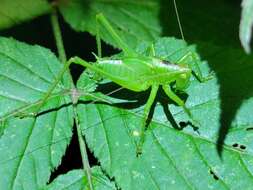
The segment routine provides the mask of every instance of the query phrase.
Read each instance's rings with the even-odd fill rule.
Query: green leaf
[[[30,113],[37,106],[39,102],[45,95],[57,75],[63,66],[60,63],[53,53],[46,49],[39,46],[33,46],[22,43],[15,40],[0,37],[0,113],[1,128],[0,149],[0,189],[39,189],[46,185],[49,179],[51,171],[59,165],[72,136],[73,116],[71,107],[67,107],[71,100],[67,94],[72,85],[69,76],[66,74],[59,85],[58,84],[49,100],[41,109],[39,116],[19,118],[20,114]]]
[[[157,1],[153,0],[138,0],[140,1],[128,0],[114,1],[106,0],[102,1],[98,0],[89,1],[75,0],[69,0],[71,1],[62,2],[60,9],[66,22],[70,24],[72,28],[78,31],[87,31],[93,35],[97,34],[96,14],[103,13],[108,20],[113,24],[113,28],[117,29],[120,35],[124,40],[128,42],[131,47],[135,47],[140,42],[144,40],[147,41],[151,41],[155,39],[159,36],[161,32],[161,28],[159,24],[158,13],[159,15],[159,5]],[[101,38],[107,42],[117,47],[115,43],[109,34],[103,31],[104,29],[101,27],[98,28],[102,30],[101,34]]]
[[[58,177],[50,184],[44,189],[51,190],[71,190],[88,189],[88,183],[86,179],[86,177],[83,170],[73,170],[65,174]],[[94,189],[95,190],[112,190],[116,189],[114,183],[109,181],[109,179],[104,175],[99,167],[93,167],[92,170]]]
[[[1,0],[0,13],[0,29],[5,29],[25,21],[30,20],[36,17],[49,12],[51,8],[50,4],[45,0],[10,0],[12,1],[6,0]]]
[[[216,74],[213,79],[201,84],[193,77],[190,85],[186,92],[188,96],[186,106],[191,110],[193,117],[201,123],[197,131],[187,123],[189,119],[181,107],[174,104],[161,94],[152,119],[147,130],[143,149],[143,153],[140,157],[136,157],[136,144],[138,139],[135,132],[139,130],[143,116],[143,106],[133,109],[116,108],[117,104],[111,106],[100,103],[92,104],[78,104],[78,113],[82,130],[89,147],[98,159],[103,169],[110,177],[114,177],[117,185],[123,189],[238,189],[242,187],[246,189],[251,189],[253,182],[253,170],[252,166],[253,158],[253,149],[252,142],[253,134],[251,130],[253,121],[251,115],[253,99],[246,93],[253,81],[252,77],[252,57],[243,57],[243,52],[233,49],[224,50],[224,48],[207,44],[210,51],[205,56],[209,55],[211,61],[215,60],[224,61],[221,57],[226,57],[230,65],[215,63]],[[184,42],[170,38],[162,38],[155,43],[155,51],[157,56],[167,55],[166,59],[173,62],[187,49],[195,51],[193,46],[187,46]],[[232,117],[231,121],[227,122],[229,130],[223,149],[222,159],[217,155],[216,144],[220,128],[224,126],[223,116],[226,103],[233,104],[233,100],[242,96],[249,98],[236,106],[235,112],[229,113],[228,120]],[[181,130],[174,129],[175,123],[171,118],[166,118],[170,111],[177,124],[184,121],[187,125]],[[218,77],[223,74],[225,79],[230,86],[224,92],[223,81]],[[209,71],[205,61],[200,68],[206,75]],[[82,76],[78,82],[78,88],[84,88],[79,84],[88,78]],[[205,50],[206,46],[202,45],[200,51]],[[242,89],[235,91],[239,85]],[[166,106],[169,102],[169,112]],[[238,64],[238,60],[245,63]],[[223,99],[227,94],[227,100]]]
[[[242,5],[242,12],[240,24],[240,39],[242,44],[244,48],[247,53],[250,53],[250,44],[252,31],[253,21],[253,1],[251,0],[243,0]]]

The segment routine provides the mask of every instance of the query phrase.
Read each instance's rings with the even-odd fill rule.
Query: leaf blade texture
[[[72,100],[67,96],[63,92],[71,88],[71,81],[67,73],[64,77],[53,93],[54,94],[46,104],[40,111],[41,115],[34,117],[19,117],[19,114],[24,114],[32,112],[36,107],[38,102],[42,99],[62,67],[62,66],[54,54],[45,48],[36,45],[32,46],[15,40],[1,37],[0,42],[0,105],[1,109],[0,114],[0,118],[2,122],[1,129],[2,131],[0,141],[0,176],[1,174],[0,185],[0,189],[38,189],[43,187],[49,179],[51,171],[60,164],[61,158],[64,154],[67,146],[71,140],[73,123],[72,114],[72,107],[60,106],[68,104]]]
[[[87,31],[95,36],[97,32],[96,14],[101,13],[113,24],[113,26],[124,40],[128,42],[130,47],[135,47],[140,42],[144,40],[147,41],[151,41],[155,39],[159,36],[161,32],[161,28],[159,24],[158,16],[159,12],[159,4],[153,0],[143,1],[144,0],[138,1],[90,1],[86,2],[79,0],[72,0],[65,3],[63,2],[60,7],[61,12],[66,22],[70,24],[72,28],[78,31]],[[103,27],[98,27],[100,31],[101,38],[107,42],[117,47],[117,45],[108,33],[109,32],[104,31]]]
[[[35,0],[37,1],[31,0],[16,0],[10,1],[6,0],[2,0],[1,2],[0,11],[0,30],[8,28],[21,23],[32,19],[36,17],[44,14],[49,12],[51,10],[51,6],[50,5],[47,1],[43,0]]]

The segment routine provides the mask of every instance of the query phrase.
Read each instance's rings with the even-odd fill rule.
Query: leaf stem
[[[91,190],[95,189],[93,188],[92,179],[91,169],[90,167],[87,154],[86,145],[81,132],[79,121],[76,108],[77,109],[76,105],[74,105],[73,108],[74,116],[77,130],[79,145],[80,150],[82,159],[83,168],[85,172],[85,174],[88,180],[89,185],[89,189]]]
[[[67,60],[66,55],[63,43],[62,36],[60,28],[56,9],[54,9],[51,15],[51,22],[55,39],[56,44],[60,61],[64,64],[64,68],[63,69],[58,76],[55,83],[45,96],[44,100],[46,100],[51,93],[54,88],[57,84],[59,80],[62,76],[64,72],[68,67],[72,61],[71,62],[71,58],[67,63]],[[75,120],[78,136],[79,147],[80,149],[82,159],[83,169],[88,181],[89,185],[89,189],[91,190],[95,189],[93,187],[92,181],[91,170],[89,163],[87,154],[86,145],[81,132],[77,111],[76,103],[74,101],[73,106],[74,118]]]
[[[65,63],[67,60],[65,51],[63,43],[62,36],[60,28],[57,14],[57,10],[55,8],[52,12],[51,17],[51,21],[53,32],[55,39],[56,44],[59,58],[62,63]]]

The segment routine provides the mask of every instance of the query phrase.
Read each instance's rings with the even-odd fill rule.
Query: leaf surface
[[[113,28],[116,28],[120,35],[124,40],[129,42],[129,46],[134,47],[140,42],[144,40],[147,41],[151,41],[155,39],[159,36],[161,32],[161,28],[159,24],[158,16],[159,12],[159,5],[157,1],[153,0],[138,0],[140,1],[128,0],[114,1],[106,0],[102,1],[98,0],[89,1],[75,0],[71,0],[62,3],[60,7],[61,12],[66,22],[70,24],[76,31],[87,31],[95,36],[97,32],[96,14],[103,13],[106,18],[113,24]],[[115,42],[107,32],[105,32],[103,27],[99,27],[101,36],[103,40],[117,47]]]
[[[24,114],[31,113],[38,104],[54,81],[62,66],[53,53],[46,49],[39,46],[32,46],[12,39],[0,38],[0,114],[1,126],[0,151],[0,184],[0,189],[38,189],[43,187],[49,179],[51,171],[59,165],[71,138],[73,122],[72,115],[72,108],[66,106],[72,101],[66,94],[72,86],[69,76],[66,74],[59,85],[58,84],[49,100],[42,108],[38,117],[18,117]]]
[[[6,0],[1,0],[0,13],[0,29],[4,29],[28,20],[30,20],[36,17],[49,12],[51,8],[50,4],[45,0],[10,0],[12,1]]]

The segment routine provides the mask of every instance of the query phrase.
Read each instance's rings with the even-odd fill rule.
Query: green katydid
[[[109,22],[101,13],[96,16],[97,21],[109,32],[117,45],[119,47],[123,50],[124,55],[119,59],[101,58],[101,44],[99,35],[99,31],[97,34],[98,56],[96,62],[92,64],[85,61],[78,57],[73,57],[69,59],[53,84],[42,101],[38,109],[45,103],[64,73],[71,63],[79,64],[93,71],[98,74],[111,80],[124,88],[137,92],[144,91],[151,88],[150,94],[144,109],[144,115],[140,133],[139,131],[140,140],[137,146],[137,154],[141,153],[142,146],[144,142],[145,135],[144,134],[146,126],[146,121],[152,105],[154,102],[159,86],[161,86],[168,97],[184,109],[185,112],[194,123],[194,124],[198,123],[193,119],[191,112],[185,105],[184,101],[179,98],[171,89],[170,84],[175,83],[175,88],[178,90],[184,90],[188,85],[192,74],[192,70],[189,65],[184,64],[185,60],[189,58],[189,57],[195,60],[197,59],[195,53],[189,52],[185,55],[175,64],[156,58],[153,51],[151,51],[151,55],[147,56],[141,55],[137,53],[128,46],[115,31]],[[195,61],[197,70],[196,75],[200,82],[205,81],[196,62]]]

